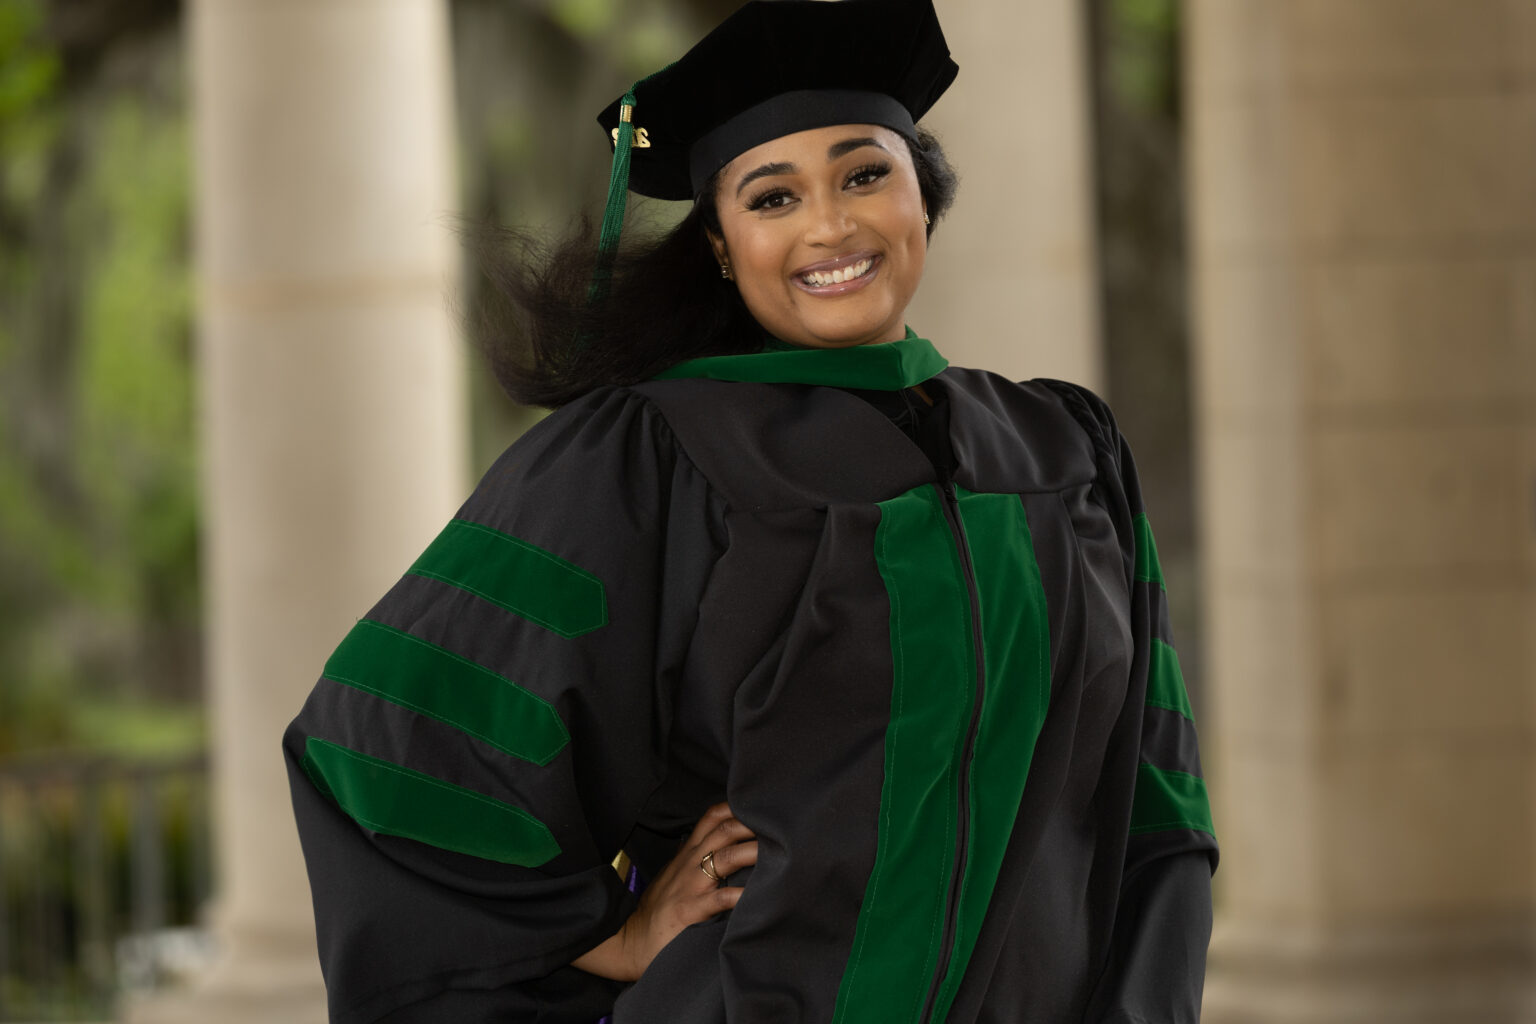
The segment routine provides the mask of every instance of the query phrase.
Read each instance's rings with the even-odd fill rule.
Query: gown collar
[[[797,383],[861,389],[897,391],[924,382],[949,365],[928,339],[920,338],[909,327],[903,340],[841,349],[819,349],[792,347],[773,347],[758,353],[703,357],[684,361],[656,375],[656,379],[704,378],[725,381],[768,383]]]

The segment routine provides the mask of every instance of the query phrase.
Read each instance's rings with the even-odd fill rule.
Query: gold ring
[[[701,859],[699,867],[701,871],[713,880],[718,882],[722,880],[721,876],[716,873],[714,861],[715,851],[712,850],[707,852]]]

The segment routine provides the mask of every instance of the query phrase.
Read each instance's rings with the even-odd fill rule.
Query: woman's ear
[[[714,255],[716,262],[722,265],[729,265],[728,254],[723,237],[718,236],[711,229],[705,228],[707,238]]]

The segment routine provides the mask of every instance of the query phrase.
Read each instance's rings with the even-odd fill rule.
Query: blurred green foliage
[[[188,354],[190,307],[186,243],[188,194],[186,144],[181,120],[156,117],[131,100],[117,98],[102,111],[97,148],[79,195],[81,231],[95,233],[92,256],[83,270],[74,387],[79,409],[75,465],[95,519],[94,578],[90,585],[101,607],[122,614],[181,615],[195,612],[195,502],[193,475],[191,382]]]
[[[549,6],[549,11],[557,23],[573,36],[580,38],[598,37],[611,28],[618,14],[618,0],[554,0]]]
[[[197,535],[189,346],[188,179],[185,115],[175,37],[124,41],[144,56],[125,71],[67,80],[40,0],[0,0],[0,755],[53,747],[180,748],[201,743],[197,729],[187,729],[187,700],[196,693]],[[159,705],[169,706],[168,726],[155,721]]]
[[[36,0],[0,0],[0,125],[7,127],[30,112],[40,102],[51,94],[59,76],[60,66],[57,54],[38,43],[43,12]]]
[[[1179,79],[1178,52],[1181,10],[1179,0],[1110,0],[1108,18],[1113,27],[1114,43],[1103,53],[1112,86],[1121,102],[1153,112],[1166,111],[1176,103]]]

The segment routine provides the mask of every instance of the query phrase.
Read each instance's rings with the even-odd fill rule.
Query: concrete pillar
[[[134,1008],[138,1021],[324,1021],[308,888],[293,822],[278,741],[335,644],[440,528],[467,491],[460,348],[445,306],[456,285],[456,245],[445,217],[455,209],[447,20],[442,0],[196,0],[190,8],[194,125],[209,686],[218,866],[215,926],[225,957],[199,992]]]
[[[1225,1022],[1536,1022],[1536,387],[1536,5],[1519,0],[1194,0],[1187,5],[1198,383],[1212,749],[1206,750],[1224,850],[1204,1020]]]
[[[1076,0],[946,0],[940,12],[947,40],[961,67],[959,78],[923,123],[938,133],[962,178],[958,202],[935,234],[923,282],[908,315],[909,324],[933,341],[952,362],[996,371],[1017,380],[1045,375],[1100,387],[1102,378],[1098,323],[1085,10]]]

